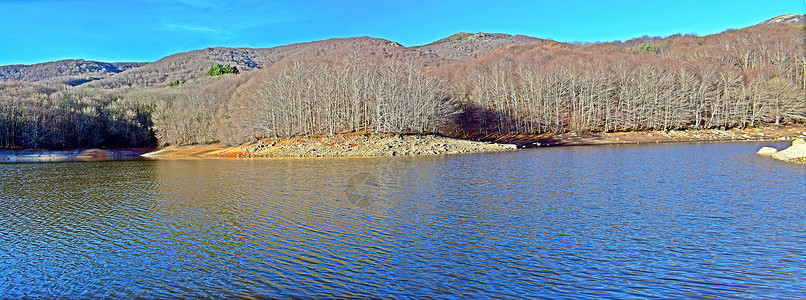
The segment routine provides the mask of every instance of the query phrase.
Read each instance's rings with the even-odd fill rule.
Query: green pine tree
[[[227,64],[223,66],[220,64],[216,64],[210,68],[207,73],[207,76],[217,76],[225,74],[239,74],[239,70],[234,66],[230,66],[230,64]]]

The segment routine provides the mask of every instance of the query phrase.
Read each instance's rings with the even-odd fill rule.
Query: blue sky
[[[713,34],[732,28],[745,27],[785,13],[805,13],[805,0],[684,0],[598,1],[564,0],[546,1],[410,0],[406,1],[312,0],[285,1],[167,0],[0,0],[6,30],[0,31],[0,39],[6,42],[0,49],[0,65],[26,64],[72,58],[105,61],[154,61],[171,54],[214,46],[245,47],[267,47],[339,37],[369,36],[393,40],[408,46],[425,44],[461,31],[520,34],[566,42],[581,41],[589,42],[623,40],[644,35],[663,36],[679,33]]]

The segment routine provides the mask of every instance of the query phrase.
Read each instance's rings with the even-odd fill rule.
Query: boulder
[[[778,150],[774,148],[770,147],[763,147],[756,152],[758,153],[756,154],[769,156],[777,152]]]
[[[791,162],[806,162],[806,144],[802,139],[798,139],[793,141],[793,145],[784,150],[778,151],[772,154],[772,157],[781,160]]]

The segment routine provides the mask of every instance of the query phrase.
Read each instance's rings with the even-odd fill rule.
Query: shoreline
[[[137,149],[108,149],[91,148],[87,149],[57,150],[24,149],[22,150],[8,150],[0,149],[0,163],[15,163],[38,162],[58,162],[81,161],[98,161],[121,160],[135,160],[142,159],[142,155],[154,149],[143,148]]]
[[[717,129],[693,130],[647,131],[600,133],[577,133],[518,135],[479,135],[450,137],[434,134],[411,135],[385,134],[362,135],[357,134],[330,136],[264,139],[260,141],[233,146],[228,146],[221,144],[172,146],[145,154],[149,158],[162,159],[186,157],[207,158],[261,158],[284,157],[357,157],[409,155],[435,155],[508,151],[526,148],[547,147],[621,145],[745,141],[787,141],[806,137],[806,127],[797,125],[769,126],[754,128],[721,130]]]
[[[725,130],[714,129],[690,130],[612,132],[606,133],[577,133],[543,134],[530,135],[526,134],[516,135],[484,136],[479,134],[462,137],[486,141],[509,143],[515,144],[519,148],[548,147],[610,145],[630,145],[676,143],[718,142],[739,141],[786,141],[801,138],[806,138],[806,127],[795,125],[771,126],[741,129],[736,128]]]
[[[359,157],[437,155],[510,151],[526,148],[577,146],[627,145],[740,141],[789,141],[806,137],[806,127],[798,125],[768,126],[754,128],[721,130],[717,129],[693,130],[647,131],[600,133],[576,133],[517,135],[475,135],[452,137],[435,134],[350,134],[331,136],[316,136],[287,138],[270,138],[234,146],[219,144],[171,146],[160,149],[85,149],[48,151],[44,150],[0,150],[0,162],[40,162],[148,159],[175,159],[260,158],[293,157],[303,158],[322,157]]]
[[[220,144],[200,145],[170,146],[160,150],[144,154],[145,157],[159,159],[167,157],[235,158],[318,157],[365,157],[388,156],[434,155],[512,151],[517,150],[517,146],[513,144],[493,143],[467,140],[449,137],[436,134],[350,134],[346,135],[300,137],[286,138],[270,138],[234,146]]]

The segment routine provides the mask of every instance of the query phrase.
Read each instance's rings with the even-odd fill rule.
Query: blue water
[[[806,166],[781,162],[753,154],[760,146],[786,147],[784,142],[744,142],[631,146],[540,148],[514,152],[440,156],[369,158],[80,162],[0,165],[0,294],[2,298],[289,298],[432,298],[806,298]]]

